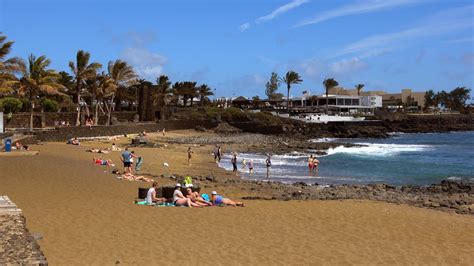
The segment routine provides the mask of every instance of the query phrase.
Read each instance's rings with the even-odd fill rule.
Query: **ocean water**
[[[384,139],[317,139],[311,141],[329,141],[346,142],[364,145],[363,147],[345,147],[341,146],[328,150],[328,155],[318,156],[320,163],[318,174],[310,174],[307,165],[307,160],[311,151],[304,153],[293,152],[288,154],[272,156],[272,163],[270,178],[266,178],[265,155],[261,154],[241,153],[238,157],[240,174],[244,179],[261,180],[270,180],[286,182],[300,182],[324,184],[353,184],[384,183],[396,185],[410,184],[425,185],[439,182],[445,179],[461,179],[474,180],[474,132],[452,132],[454,133],[401,134],[394,133],[390,138]],[[243,158],[247,160],[254,159],[254,175],[250,176],[247,169],[243,168],[241,163]],[[230,161],[230,154],[226,154],[221,162],[220,166],[228,170],[233,170]]]

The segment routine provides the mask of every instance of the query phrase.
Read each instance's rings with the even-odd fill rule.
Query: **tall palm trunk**
[[[98,100],[95,105],[95,109],[94,120],[94,125],[97,126],[98,124],[98,109],[99,105]]]
[[[33,125],[34,109],[34,105],[33,101],[34,97],[32,97],[32,93],[30,92],[29,98],[30,104],[30,132],[33,132]]]
[[[105,103],[107,110],[108,114],[107,115],[107,120],[106,125],[110,125],[111,121],[112,106],[114,103],[115,94],[113,94],[111,99],[110,102],[110,106],[106,104]]]
[[[80,95],[81,94],[77,93],[76,98],[78,107],[77,108],[76,124],[75,122],[76,126],[80,126],[80,120],[81,110],[80,99]]]
[[[328,89],[326,89],[326,114],[328,114]]]
[[[287,88],[287,110],[289,114],[290,110],[290,97],[289,99],[290,95],[290,89],[291,87],[288,83]]]

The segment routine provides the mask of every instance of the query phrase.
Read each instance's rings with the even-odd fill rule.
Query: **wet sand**
[[[139,206],[132,203],[137,195],[137,187],[148,187],[147,183],[119,180],[110,173],[112,167],[99,166],[92,164],[92,158],[99,156],[114,160],[120,170],[119,151],[106,155],[84,152],[91,147],[105,148],[111,144],[90,143],[78,147],[55,142],[31,147],[41,152],[36,156],[0,157],[0,195],[8,195],[23,211],[30,231],[42,233],[44,237],[39,243],[51,265],[106,264],[122,263],[129,264],[206,264],[210,263],[229,264],[343,264],[472,264],[474,256],[470,251],[474,245],[474,217],[379,202],[361,201],[246,201],[246,208],[218,207],[195,209],[172,207],[153,207]],[[169,145],[165,148],[133,148],[146,159],[142,171],[156,176],[167,173],[201,175],[232,176],[212,163],[209,146],[194,147],[195,152],[191,167],[186,164],[186,145]],[[238,188],[232,189],[226,187],[221,193],[234,197],[242,195]],[[167,179],[159,179],[160,184],[170,184],[175,181]],[[170,165],[168,170],[162,167],[164,161]],[[196,133],[176,132],[177,136]]]

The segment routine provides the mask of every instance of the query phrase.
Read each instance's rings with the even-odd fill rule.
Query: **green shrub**
[[[26,112],[30,111],[31,104],[29,100],[27,99],[22,98],[21,100],[22,104],[22,107],[20,111],[22,112]]]
[[[233,121],[247,121],[248,119],[247,114],[240,109],[239,108],[231,107],[226,109],[225,108],[225,112],[229,114],[229,115]]]
[[[59,106],[58,102],[50,99],[44,98],[41,100],[41,104],[45,112],[56,112],[59,110]]]
[[[268,112],[258,112],[256,113],[249,113],[249,117],[250,116],[252,120],[259,122],[264,123],[268,125],[278,125],[282,124],[281,120],[277,117]]]
[[[23,105],[22,101],[19,99],[11,97],[5,97],[7,98],[0,99],[0,108],[6,113],[11,113],[9,112],[15,113],[21,110]]]
[[[190,111],[188,119],[197,120],[201,120],[206,118],[206,116],[202,113],[195,111],[191,112]]]

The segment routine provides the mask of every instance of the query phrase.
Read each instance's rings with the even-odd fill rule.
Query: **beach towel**
[[[143,159],[142,157],[138,157],[138,159],[135,166],[135,171],[140,171],[141,167],[143,163]]]
[[[162,207],[175,206],[175,204],[173,203],[165,202],[158,204],[152,203],[154,204],[149,204],[145,201],[138,201],[134,203],[138,205],[155,206]]]

